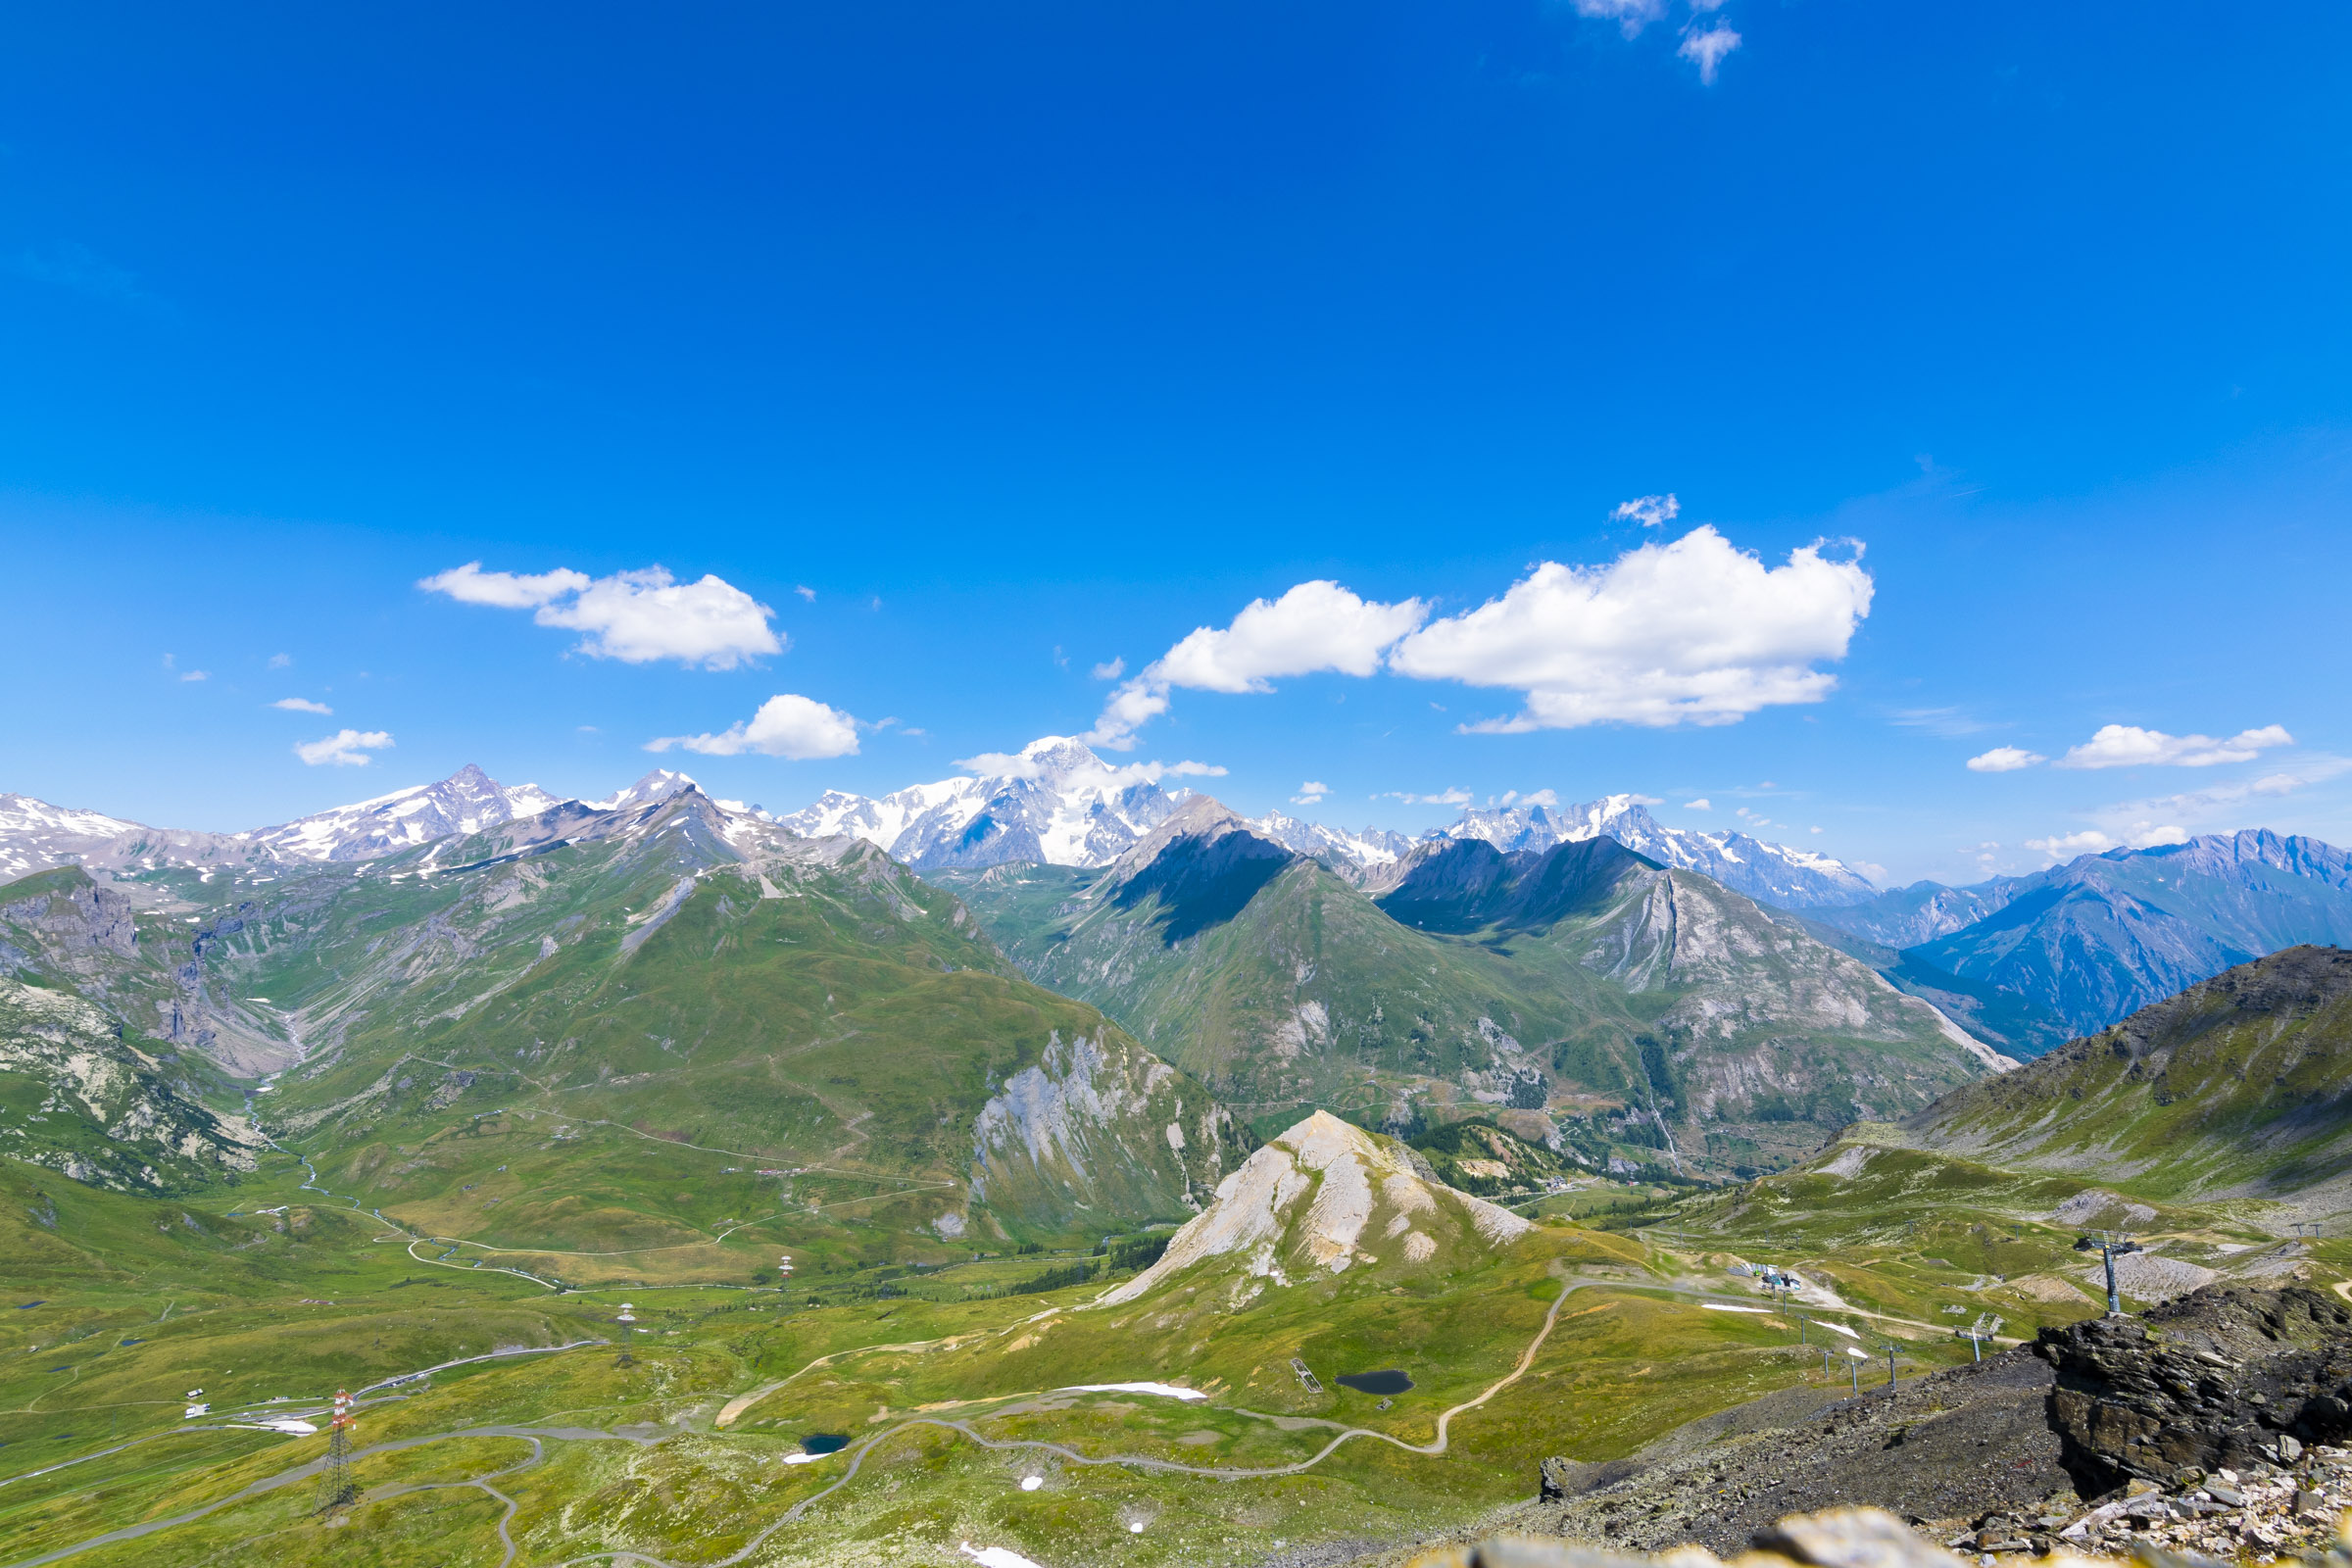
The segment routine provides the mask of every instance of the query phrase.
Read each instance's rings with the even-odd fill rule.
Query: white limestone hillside
[[[1149,1269],[1101,1298],[1097,1304],[1111,1305],[1139,1298],[1186,1272],[1210,1264],[1233,1276],[1236,1303],[1253,1298],[1269,1285],[1279,1289],[1354,1270],[1390,1272],[1467,1261],[1507,1246],[1532,1227],[1507,1210],[1444,1185],[1402,1145],[1318,1110],[1252,1154],[1219,1184],[1210,1206],[1176,1233],[1162,1257]]]

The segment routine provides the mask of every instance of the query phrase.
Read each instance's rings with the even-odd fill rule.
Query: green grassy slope
[[[214,996],[236,999],[307,1054],[252,1101],[269,1130],[315,1160],[321,1182],[418,1230],[542,1276],[742,1278],[791,1245],[839,1261],[961,1255],[1018,1238],[1091,1238],[1196,1208],[1235,1154],[1236,1133],[1205,1092],[1087,1007],[1021,979],[958,903],[857,841],[803,841],[687,795],[635,813],[565,812],[371,862],[239,874],[156,873],[135,891],[176,902],[108,958],[116,977],[175,960]],[[123,986],[103,976],[75,981],[94,1006],[118,1000]]]
[[[1776,918],[1869,965],[1897,989],[1933,1004],[2003,1054],[2022,1060],[2036,1056],[2075,1036],[2065,1019],[2024,997],[1938,967],[1916,950],[1901,950],[1847,932],[1817,918],[1781,911]]]
[[[1918,1146],[2011,1166],[2091,1176],[2123,1193],[2168,1200],[2257,1198],[2331,1203],[2352,1176],[2352,951],[2300,946],[2240,966],[2044,1056],[2023,1070],[1950,1094],[1904,1123],[1901,1136]]]
[[[1702,877],[1661,869],[1604,841],[1567,846],[1520,865],[1474,840],[1418,862],[1378,897],[1241,830],[1211,802],[1198,801],[1105,872],[1023,865],[934,876],[965,897],[1006,953],[1040,983],[1102,1007],[1151,1047],[1204,1081],[1266,1136],[1309,1107],[1328,1108],[1365,1125],[1405,1133],[1498,1107],[1549,1109],[1565,1145],[1593,1164],[1736,1174],[1789,1163],[1850,1119],[1905,1114],[1985,1068],[1934,1015],[1854,961]],[[1264,846],[1267,853],[1213,852],[1236,841]],[[1163,852],[1180,852],[1180,866],[1157,866]]]

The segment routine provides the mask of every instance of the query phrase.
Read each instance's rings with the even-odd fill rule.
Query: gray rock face
[[[2043,1330],[2034,1349],[2057,1370],[2049,1412],[2066,1448],[2062,1460],[2084,1496],[2102,1493],[2133,1479],[2166,1483],[2190,1470],[2248,1469],[2265,1462],[2295,1463],[2304,1442],[2335,1443],[2352,1434],[2352,1310],[2319,1291],[2296,1287],[2277,1292],[2214,1287],[2150,1311],[2145,1319],[2111,1318]]]

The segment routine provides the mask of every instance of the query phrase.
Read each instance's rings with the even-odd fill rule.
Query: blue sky
[[[1670,822],[1764,829],[1909,879],[2038,866],[2054,847],[2264,823],[2352,842],[2342,598],[2352,575],[2347,12],[2103,5],[1898,9],[1815,3],[1438,5],[619,8],[52,8],[0,22],[0,541],[10,562],[0,787],[175,826],[254,826],[479,761],[502,779],[602,794],[661,760],[771,808],[952,773],[957,760],[1097,725],[1108,695],[1254,601],[1330,580],[1376,609],[1355,629],[1305,613],[1180,660],[1125,759],[1224,766],[1207,788],[1251,811],[1329,786],[1307,815],[1414,828],[1451,816],[1441,796],[1651,794]],[[719,577],[783,651],[664,657],[561,595],[540,602],[565,626],[416,586],[471,561],[493,573]],[[725,736],[782,694],[856,719],[854,756],[647,754],[658,737]],[[344,728],[393,739],[360,766],[296,754]],[[1680,510],[1652,528],[1620,505],[1669,494]],[[1545,562],[1570,591],[1506,599]],[[1675,540],[1690,570],[1632,586]],[[1971,771],[2003,748],[2042,763]]]

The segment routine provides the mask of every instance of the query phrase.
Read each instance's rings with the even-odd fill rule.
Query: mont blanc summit
[[[1028,744],[1016,757],[990,760],[986,771],[903,789],[877,799],[831,790],[808,808],[780,818],[785,826],[809,837],[853,832],[917,869],[986,866],[1020,861],[1096,867],[1113,860],[1173,811],[1177,798],[1159,786],[1154,768],[1108,765],[1079,740],[1048,736]]]

